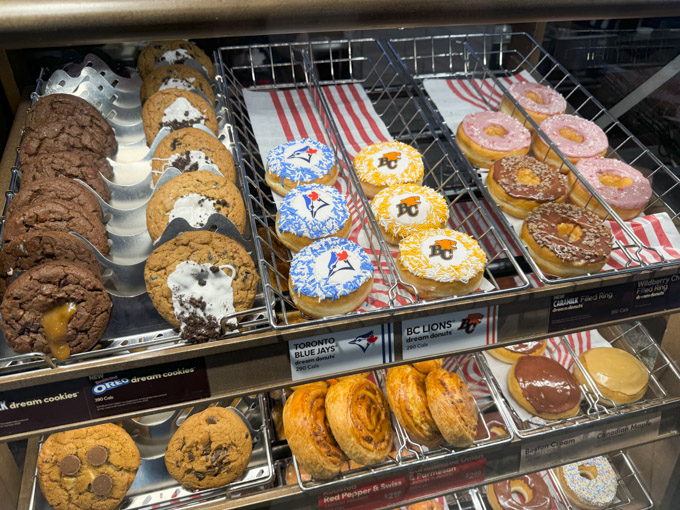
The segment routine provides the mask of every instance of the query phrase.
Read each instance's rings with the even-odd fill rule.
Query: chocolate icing
[[[577,382],[571,373],[556,361],[543,356],[523,356],[518,359],[514,369],[514,375],[518,382],[522,394],[538,413],[561,414],[575,407],[580,402],[581,394]]]
[[[499,505],[502,509],[515,510],[550,510],[552,507],[552,499],[547,485],[539,474],[535,473],[536,474],[526,475],[511,480],[507,480],[493,484],[493,491]],[[531,497],[526,502],[521,503],[513,499],[512,494],[512,487],[521,487],[526,491],[527,487],[531,492]]]
[[[504,347],[510,351],[516,353],[529,355],[537,351],[542,348],[545,344],[545,339],[540,341],[533,341]]]
[[[541,203],[554,201],[567,194],[567,181],[566,176],[549,166],[531,157],[523,156],[508,156],[497,161],[492,168],[493,178],[509,196],[520,199],[532,200]],[[536,185],[524,184],[518,181],[518,172],[523,169],[529,170],[539,181]]]

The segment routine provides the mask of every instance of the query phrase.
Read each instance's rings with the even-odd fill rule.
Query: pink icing
[[[482,112],[468,114],[462,121],[463,130],[471,140],[486,149],[497,151],[510,151],[529,147],[531,140],[531,134],[520,122],[509,116],[499,112],[482,111]],[[503,137],[488,135],[485,131],[489,126],[500,126],[507,132]]]
[[[576,168],[608,204],[623,209],[639,209],[647,205],[652,193],[651,185],[647,179],[637,170],[618,160],[598,157],[596,158],[582,159],[576,164]],[[599,176],[608,174],[623,178],[627,177],[632,180],[632,184],[626,187],[616,188],[607,186],[600,182]],[[585,189],[580,181],[578,185]]]
[[[549,87],[533,83],[516,83],[510,87],[509,92],[520,105],[528,111],[548,115],[554,115],[562,113],[566,110],[566,101],[562,95]],[[543,102],[543,104],[535,102],[525,95],[530,92],[536,94]]]
[[[558,148],[565,156],[572,158],[591,158],[598,155],[607,149],[608,145],[608,140],[606,134],[594,123],[579,117],[572,115],[563,114],[550,117],[540,123],[539,127],[545,134]],[[583,138],[583,142],[576,142],[563,137],[559,132],[564,129],[570,129],[576,132]]]

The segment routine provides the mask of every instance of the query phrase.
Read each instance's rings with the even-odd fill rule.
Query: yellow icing
[[[582,354],[581,360],[590,375],[597,384],[627,395],[634,395],[641,391],[648,383],[648,373],[643,364],[636,358],[627,352],[620,349],[603,347],[589,350]]]
[[[412,183],[422,180],[424,173],[424,168],[421,154],[411,146],[395,141],[378,143],[364,148],[354,158],[353,165],[359,179],[363,182],[377,186],[388,186],[405,183]],[[388,172],[374,165],[374,158],[379,155],[407,162],[404,170],[398,173]]]

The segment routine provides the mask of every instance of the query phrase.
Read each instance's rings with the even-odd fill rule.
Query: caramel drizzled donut
[[[547,485],[540,474],[535,473],[530,475],[527,475],[493,484],[487,487],[487,493],[489,502],[493,510],[551,510],[553,501]],[[521,503],[513,498],[513,493],[517,493],[523,496],[524,501]]]

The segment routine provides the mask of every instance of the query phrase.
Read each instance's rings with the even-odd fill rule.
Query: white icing
[[[9,270],[5,273],[9,276],[11,276],[15,273],[14,272],[13,268],[9,268]]]
[[[347,257],[346,261],[338,261],[335,267],[335,272],[331,275],[331,271],[329,267],[329,263],[332,255],[331,251],[325,252],[319,256],[314,265],[313,274],[316,279],[320,281],[325,281],[329,284],[344,284],[353,280],[357,277],[357,274],[361,273],[361,259],[358,254],[346,249]],[[351,265],[351,269],[342,269],[349,268]]]
[[[457,243],[447,236],[431,236],[424,239],[421,244],[421,253],[429,262],[431,266],[435,266],[433,269],[433,274],[438,271],[435,267],[440,267],[459,266],[467,259],[472,256],[472,252],[465,247],[462,243]],[[455,245],[451,253],[444,254],[445,256],[430,256],[432,252],[432,246],[438,241],[442,241],[445,243],[453,242]],[[450,259],[444,258],[450,255]]]
[[[186,49],[178,49],[180,48],[166,51],[159,57],[159,61],[167,62],[171,64],[178,62],[180,63],[193,58]]]
[[[170,105],[164,110],[163,116],[161,121],[164,125],[169,124],[175,121],[186,123],[193,120],[192,124],[198,123],[205,124],[205,116],[184,97],[179,97]]]
[[[388,212],[391,219],[395,222],[404,225],[409,226],[423,223],[427,220],[432,208],[430,202],[422,196],[420,196],[411,192],[396,195],[390,198],[388,202]],[[413,210],[417,209],[417,214],[412,216],[406,212],[399,217],[400,207],[400,202],[405,199],[409,199],[411,198],[417,198],[419,203]]]
[[[203,227],[211,215],[219,212],[215,208],[215,200],[209,198],[199,194],[191,193],[181,197],[176,200],[172,209],[167,214],[169,223],[176,218],[183,218],[193,227]]]
[[[393,147],[386,147],[378,152],[373,157],[372,163],[374,168],[382,173],[390,175],[400,175],[408,168],[411,163],[411,161],[407,153],[395,151]],[[394,165],[388,161],[383,165],[381,167],[381,159],[386,158],[385,154],[397,153],[398,157],[394,168],[390,168],[390,164]]]
[[[159,88],[159,90],[171,89],[175,89],[190,90],[194,89],[194,85],[191,83],[196,80],[192,76],[185,79],[171,78],[163,82]]]
[[[185,168],[191,167],[194,163],[198,163],[199,170],[202,166],[215,164],[213,162],[204,152],[192,150],[193,151],[189,151],[189,162]],[[165,167],[166,168],[174,166],[176,161],[186,156],[186,153],[178,153],[172,155],[168,158],[168,162]]]

